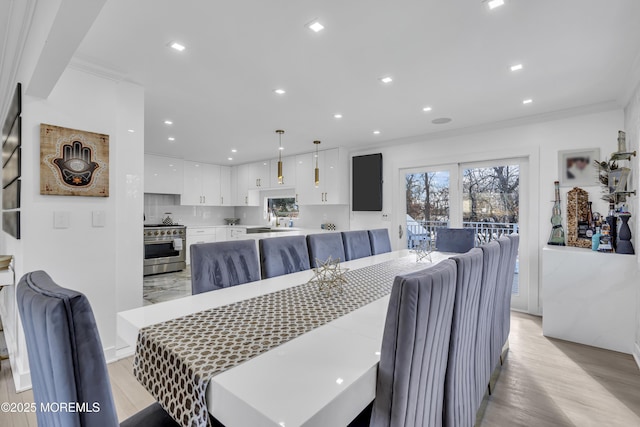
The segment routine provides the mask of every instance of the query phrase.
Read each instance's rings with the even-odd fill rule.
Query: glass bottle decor
[[[552,214],[551,218],[552,228],[550,236],[548,242],[549,245],[565,246],[565,237],[564,230],[562,226],[561,205],[560,198],[559,181],[554,181],[555,191],[555,199],[554,204],[552,210]]]
[[[600,242],[598,248],[598,252],[608,252],[606,253],[614,252],[612,244],[612,239],[610,233],[610,224],[606,223],[602,225],[601,231]]]
[[[606,223],[609,225],[610,243],[612,249],[612,253],[617,251],[617,218],[615,208],[615,204],[610,201],[609,208],[609,214],[606,218]]]
[[[592,207],[592,202],[588,202],[587,220],[587,224],[586,237],[591,238],[595,232],[595,224],[593,216]]]

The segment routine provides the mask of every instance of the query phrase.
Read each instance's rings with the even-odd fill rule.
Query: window
[[[267,198],[267,212],[270,218],[277,217],[283,218],[284,217],[288,218],[295,219],[299,218],[299,211],[298,206],[294,197],[281,197],[277,198]]]

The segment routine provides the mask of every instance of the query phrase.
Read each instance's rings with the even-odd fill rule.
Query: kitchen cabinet
[[[248,189],[268,189],[270,186],[270,161],[261,161],[249,164],[249,170]]]
[[[184,163],[182,159],[167,157],[149,154],[144,154],[144,193],[169,194],[181,194],[183,191],[183,183]]]
[[[227,240],[239,240],[246,239],[247,237],[246,228],[242,227],[230,227],[226,230],[228,230],[227,236]]]
[[[234,206],[259,206],[259,191],[255,189],[255,179],[252,179],[251,166],[253,164],[245,164],[232,167],[232,187],[234,190]]]
[[[233,206],[231,191],[231,167],[227,166],[220,166],[220,206]]]
[[[189,265],[190,263],[190,248],[192,244],[210,243],[217,241],[216,234],[218,228],[212,227],[205,227],[201,228],[195,227],[187,227],[186,242],[187,242],[186,249],[186,264]]]
[[[296,156],[282,157],[283,169],[283,184],[279,184],[277,175],[278,167],[278,159],[272,159],[270,162],[270,187],[274,189],[283,188],[290,188],[296,186]]]
[[[219,206],[221,203],[221,166],[197,162],[188,161],[184,161],[184,186],[181,199],[181,205]]]
[[[311,153],[296,156],[296,197],[299,205],[317,205],[324,204],[339,205],[348,204],[348,189],[349,185],[348,172],[348,160],[346,150],[339,148],[319,151],[317,160],[320,176],[319,186],[315,188],[315,177],[314,172],[316,165],[316,153]]]

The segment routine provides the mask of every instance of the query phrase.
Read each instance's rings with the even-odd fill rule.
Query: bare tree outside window
[[[514,165],[481,168],[472,168],[463,170],[463,222],[518,223],[519,213],[519,165]]]

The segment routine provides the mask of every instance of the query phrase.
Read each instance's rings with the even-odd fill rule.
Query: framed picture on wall
[[[40,195],[53,195],[103,197],[109,197],[109,135],[67,128],[46,124],[41,124],[40,131],[40,149],[41,153],[40,170]]]
[[[599,148],[574,150],[563,151],[559,151],[558,155],[559,175],[559,181],[561,186],[570,187],[580,187],[595,186],[599,185],[597,168],[593,164],[594,160],[599,160],[600,154]]]

